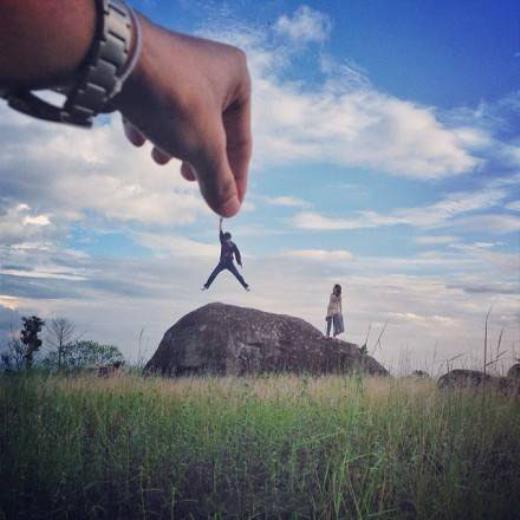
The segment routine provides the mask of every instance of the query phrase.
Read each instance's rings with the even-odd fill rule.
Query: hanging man
[[[222,231],[222,218],[220,218],[219,225],[219,234],[221,245],[220,261],[215,268],[202,288],[202,290],[207,290],[220,272],[226,269],[232,273],[242,285],[246,291],[250,291],[249,286],[238,271],[233,260],[235,259],[239,266],[242,267],[242,262],[240,252],[237,246],[231,239],[231,233]]]

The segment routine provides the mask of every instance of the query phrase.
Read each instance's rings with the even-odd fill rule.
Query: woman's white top
[[[327,310],[327,317],[333,316],[335,314],[341,314],[342,312],[342,307],[341,296],[342,295],[338,296],[336,294],[332,293],[330,296],[330,298]]]

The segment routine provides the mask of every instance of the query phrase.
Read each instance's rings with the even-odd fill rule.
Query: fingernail
[[[227,200],[219,209],[220,209],[219,213],[225,217],[230,217],[234,215],[239,211],[240,207],[240,202],[236,196]]]
[[[152,151],[152,156],[155,161],[160,165],[164,165],[168,163],[171,157],[167,154],[155,146]]]

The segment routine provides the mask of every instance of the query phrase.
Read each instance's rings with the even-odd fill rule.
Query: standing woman
[[[337,284],[333,286],[333,290],[330,296],[326,317],[327,327],[326,335],[330,338],[331,327],[333,330],[333,336],[335,337],[344,331],[344,325],[342,311],[341,286]]]

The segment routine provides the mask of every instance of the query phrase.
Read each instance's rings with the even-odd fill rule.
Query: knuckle
[[[235,54],[237,62],[242,68],[247,68],[247,55],[245,51],[240,48],[236,47],[234,47]]]
[[[179,95],[175,101],[176,107],[178,112],[181,117],[188,119],[192,119],[194,115],[198,113],[200,109],[200,101],[197,96],[193,96],[189,90],[186,91],[189,93]]]
[[[227,201],[228,200],[236,195],[235,185],[234,181],[230,178],[226,177],[226,178],[220,180],[218,190],[219,199],[223,201]]]
[[[250,76],[248,66],[248,61],[246,52],[241,49],[236,48],[236,58],[239,72],[242,78],[245,83],[250,84]]]

